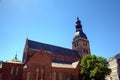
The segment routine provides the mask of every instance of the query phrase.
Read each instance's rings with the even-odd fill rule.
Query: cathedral
[[[13,59],[5,62],[1,62],[0,65],[0,80],[37,80],[80,80],[80,63],[83,56],[87,54],[90,54],[90,48],[89,41],[86,35],[83,31],[81,22],[78,17],[75,25],[76,31],[73,37],[72,48],[73,49],[69,49],[53,45],[40,42],[28,39],[26,39],[26,41],[23,53],[23,58],[21,63],[17,58],[17,56]]]

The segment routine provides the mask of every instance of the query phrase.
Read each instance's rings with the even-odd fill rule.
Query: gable
[[[38,52],[33,54],[31,58],[30,56],[28,63],[43,64],[43,65],[47,64],[51,64],[51,60],[49,58],[43,50],[39,50]]]

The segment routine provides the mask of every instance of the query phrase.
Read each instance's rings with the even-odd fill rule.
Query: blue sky
[[[0,0],[0,60],[6,61],[7,60],[14,58],[15,54],[17,53],[19,59],[22,60],[22,56],[25,44],[26,38],[37,41],[67,48],[72,48],[72,42],[73,36],[75,32],[75,23],[77,16],[79,17],[81,21],[83,26],[83,30],[86,34],[90,42],[91,54],[95,54],[95,55],[104,57],[108,59],[109,58],[120,52],[120,0],[69,0]]]

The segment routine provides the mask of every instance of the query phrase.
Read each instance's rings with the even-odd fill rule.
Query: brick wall
[[[23,68],[24,64],[12,63],[3,62],[2,67],[2,78],[1,76],[2,79],[0,80],[22,80],[22,76]]]

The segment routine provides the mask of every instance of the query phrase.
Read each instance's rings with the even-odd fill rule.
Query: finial
[[[75,25],[76,29],[76,32],[82,30],[82,28],[81,21],[80,21],[78,16],[77,15],[76,27]]]
[[[77,15],[77,20],[78,22],[79,18]]]
[[[81,20],[80,22],[78,15],[77,18],[76,24],[79,25],[81,24]]]
[[[17,53],[16,51],[15,59],[17,59]]]

